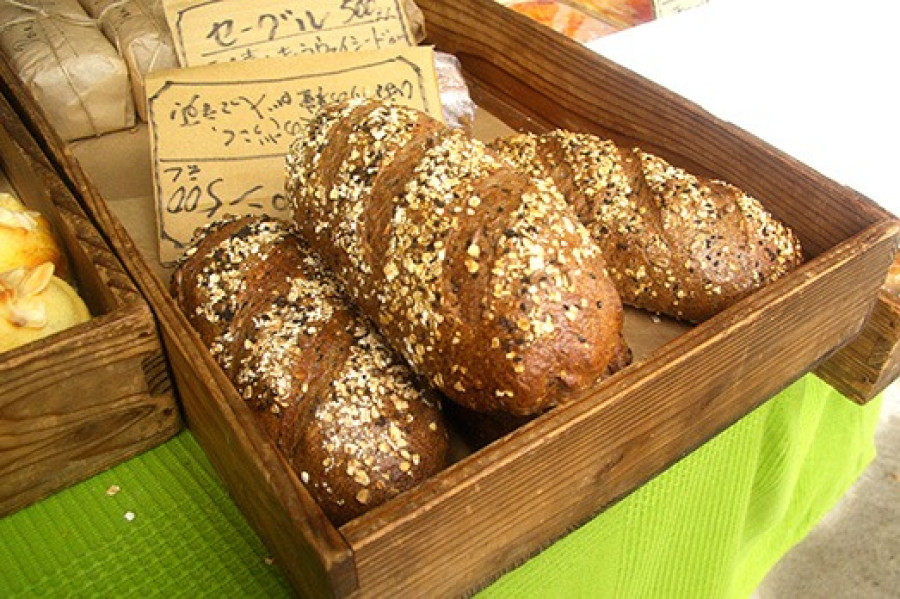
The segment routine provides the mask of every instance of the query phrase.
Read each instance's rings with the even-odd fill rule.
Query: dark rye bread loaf
[[[488,145],[531,176],[551,178],[602,249],[610,273],[624,303],[691,322],[704,321],[760,287],[780,277],[803,261],[800,243],[791,230],[768,213],[758,201],[730,184],[690,174],[662,159],[635,148],[624,149],[612,142],[589,134],[554,131],[543,135],[523,134],[497,140]]]
[[[325,108],[300,134],[289,152],[287,189],[300,235],[319,253],[355,302],[418,373],[459,404],[477,411],[499,411],[522,415],[538,413],[586,388],[601,376],[614,356],[622,328],[622,305],[606,273],[601,252],[550,182],[533,180],[500,161],[480,143],[416,110],[363,100]]]
[[[265,217],[249,217],[216,222],[200,234],[174,273],[171,287],[176,301],[273,440],[330,519],[339,525],[413,486],[447,465],[448,435],[435,396],[418,386],[411,371],[389,350],[368,322],[348,307],[342,295],[285,224]]]
[[[447,401],[443,405],[445,414],[449,422],[472,449],[479,449],[512,432],[540,415],[515,415],[504,412],[477,412],[464,407],[454,402]],[[601,378],[605,378],[612,375],[631,364],[633,357],[632,351],[623,339],[617,347],[614,357]]]

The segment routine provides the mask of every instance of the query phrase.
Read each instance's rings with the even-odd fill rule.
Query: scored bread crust
[[[496,139],[489,146],[529,175],[551,178],[602,249],[611,276],[624,303],[689,322],[704,321],[759,288],[779,278],[803,261],[800,242],[790,229],[772,216],[757,200],[728,183],[691,174],[637,148],[627,149],[594,135],[557,130],[544,134],[522,134]]]
[[[458,403],[476,411],[499,411],[522,415],[538,413],[580,392],[600,378],[615,355],[622,328],[622,307],[597,246],[551,183],[527,177],[496,158],[484,145],[416,110],[377,102],[361,100],[324,108],[292,145],[287,158],[288,179],[286,188],[300,235],[318,252],[358,306],[419,374]]]
[[[285,224],[262,216],[222,220],[206,228],[188,251],[172,277],[172,290],[177,302],[238,391],[329,518],[339,525],[382,503],[445,467],[450,442],[436,396],[417,383],[413,374],[384,343],[368,322],[351,308],[319,263]]]

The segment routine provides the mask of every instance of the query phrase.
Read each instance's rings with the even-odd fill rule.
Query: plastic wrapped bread
[[[93,136],[133,126],[136,121],[126,66],[114,48],[76,0],[0,0],[0,48],[19,77],[31,91],[60,136],[66,140]]]
[[[106,36],[118,50],[125,61],[130,77],[135,107],[140,118],[146,121],[146,100],[144,80],[147,74],[160,70],[178,67],[178,62],[173,41],[166,22],[161,0],[81,0],[82,5],[89,15],[95,19]]]
[[[623,26],[617,22],[602,18],[595,14],[583,11],[581,5],[577,8],[570,3],[551,0],[524,1],[518,0],[499,0],[500,3],[514,11],[529,17],[533,20],[578,42],[585,43],[621,30]]]
[[[457,56],[435,50],[434,57],[435,67],[445,123],[452,128],[460,128],[471,134],[474,126],[476,105],[471,99],[467,85],[463,76],[461,66]]]

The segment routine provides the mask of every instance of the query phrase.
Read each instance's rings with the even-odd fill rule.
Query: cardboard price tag
[[[251,2],[244,0],[171,0],[165,3],[165,11],[181,65],[192,66],[269,57],[377,50],[395,46],[415,46],[415,40],[401,0],[258,0]]]
[[[284,194],[285,155],[298,130],[326,103],[364,96],[375,97],[418,108],[443,121],[442,108],[434,70],[433,48],[417,47],[405,49],[335,55],[325,65],[320,59],[305,57],[260,60],[156,72],[147,77],[148,111],[160,261],[167,266],[179,258],[196,228],[223,215],[266,214],[287,218],[289,209]]]

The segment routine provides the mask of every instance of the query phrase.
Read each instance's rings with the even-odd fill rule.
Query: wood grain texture
[[[853,341],[816,369],[816,374],[845,396],[858,403],[864,404],[872,400],[900,375],[900,296],[882,288],[879,292],[871,313],[862,332]]]
[[[796,272],[656,350],[586,394],[582,400],[553,411],[447,469],[413,491],[336,530],[326,520],[253,421],[247,409],[168,296],[167,290],[76,160],[15,81],[9,82],[20,107],[156,312],[188,423],[232,494],[300,594],[350,596],[462,595],[478,588],[647,481],[847,344],[861,329],[895,251],[900,230],[897,222],[867,199],[828,180],[794,160],[683,99],[488,0],[463,0],[452,3],[421,0],[432,42],[459,55],[477,97],[484,107],[514,127],[532,130],[560,127],[609,135],[619,141],[628,140],[695,172],[726,179],[745,188],[796,229],[813,259]]]
[[[0,437],[3,441],[0,457],[0,514],[9,513],[137,454],[166,440],[178,430],[179,417],[172,393],[149,394],[142,364],[146,355],[160,349],[149,310],[128,310],[96,318],[59,338],[49,338],[12,351],[0,358]]]
[[[0,355],[0,490],[0,515],[7,514],[163,442],[180,430],[180,419],[170,378],[159,366],[164,355],[149,306],[142,298],[113,253],[41,151],[4,97],[0,97],[0,166],[22,202],[40,211],[48,218],[71,263],[78,289],[93,313],[91,321]]]
[[[777,283],[661,348],[656,354],[614,376],[578,402],[552,412],[459,463],[405,498],[404,504],[389,504],[341,528],[353,549],[363,596],[377,597],[386,593],[450,595],[464,594],[484,584],[645,482],[785,387],[855,335],[861,327],[894,249],[898,228],[887,222],[800,269],[798,281]],[[390,565],[404,563],[402,570]]]

